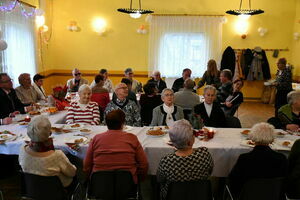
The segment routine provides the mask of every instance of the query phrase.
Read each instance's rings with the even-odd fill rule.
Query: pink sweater
[[[84,162],[84,170],[89,174],[101,170],[112,170],[121,169],[126,170],[131,172],[135,183],[137,183],[137,175],[146,176],[148,168],[148,162],[146,156],[142,147],[136,136],[130,133],[125,132],[121,130],[109,130],[101,134],[96,135],[93,139],[89,145],[87,153]]]
[[[71,102],[70,107],[67,114],[66,122],[67,124],[78,123],[85,123],[93,125],[97,125],[100,124],[100,117],[98,104],[95,102],[89,102],[84,108],[80,107],[80,106],[79,102]]]

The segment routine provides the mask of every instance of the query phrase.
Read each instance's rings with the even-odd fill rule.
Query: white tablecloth
[[[222,177],[226,177],[229,173],[236,161],[238,157],[241,153],[245,153],[251,151],[251,147],[242,146],[240,143],[246,138],[239,133],[244,129],[221,128],[223,129],[215,129],[216,131],[215,137],[208,142],[202,141],[196,138],[195,141],[194,148],[202,146],[207,147],[212,155],[214,162],[213,176]],[[161,157],[169,153],[174,152],[173,148],[165,143],[170,140],[168,134],[162,137],[156,137],[145,135],[149,127],[130,127],[125,131],[135,134],[138,138],[144,149],[148,158],[149,164],[149,174],[155,175]],[[0,126],[0,131],[7,130],[18,135],[17,139],[0,145],[0,154],[19,154],[20,147],[24,144],[24,140],[26,137],[26,126],[21,126],[17,124],[13,124],[7,125]],[[73,154],[83,159],[85,155],[89,144],[82,144],[80,150],[77,152],[69,148],[65,143],[72,136],[79,134],[83,134],[79,130],[75,130],[70,133],[58,134],[53,134],[55,147],[62,150]],[[89,139],[93,138],[96,134],[100,134],[107,130],[107,126],[90,126],[88,125],[84,128],[91,129],[90,133],[84,135]],[[63,111],[49,117],[49,118],[54,127],[61,127],[64,125],[56,123],[64,120],[67,111]],[[282,138],[278,138],[277,141],[289,140],[294,141],[300,137],[298,136],[287,135]],[[288,153],[289,149],[274,144],[274,150],[281,150],[286,153]]]

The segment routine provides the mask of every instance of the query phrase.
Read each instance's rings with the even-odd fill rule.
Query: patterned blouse
[[[179,182],[199,180],[203,180],[208,179],[212,172],[213,166],[213,161],[211,155],[206,147],[199,147],[201,148],[194,149],[194,151],[191,155],[184,157],[175,155],[175,153],[169,154],[162,158],[159,165],[157,173],[157,179],[161,184],[161,199],[166,199],[168,190],[168,187],[171,182]]]
[[[127,100],[121,101],[118,99],[113,99],[107,106],[105,110],[105,115],[110,112],[114,110],[120,109],[121,110],[125,113],[125,121],[126,125],[140,127],[141,125],[141,120],[140,111],[137,105],[134,101],[126,99]]]
[[[69,110],[68,110],[66,122],[67,124],[80,123],[85,123],[93,125],[99,125],[100,123],[100,117],[98,104],[95,102],[91,102],[91,100],[88,104],[84,105],[76,101],[72,102],[71,102]]]

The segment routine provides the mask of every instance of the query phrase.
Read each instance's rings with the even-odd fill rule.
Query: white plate
[[[125,132],[130,131],[131,131],[135,128],[131,126],[127,126],[127,125],[123,127],[123,131],[127,131]]]
[[[248,142],[252,141],[250,140],[242,140],[240,144],[241,146],[252,147],[252,148],[256,145],[248,144]]]
[[[275,143],[281,147],[283,147],[289,149],[293,146],[294,142],[295,141],[287,140],[276,140]],[[289,144],[287,145],[283,145],[284,142],[289,142]]]
[[[0,141],[10,141],[16,138],[16,135],[6,134],[0,134]]]
[[[65,139],[65,143],[76,143],[76,140],[81,140],[83,141],[78,143],[83,143],[88,140],[87,139],[87,138],[82,136],[74,136],[66,138]]]
[[[83,129],[85,126],[85,124],[81,123],[76,123],[74,124],[67,124],[63,126],[63,129],[69,129],[74,130]],[[73,127],[71,126],[77,125],[78,124],[78,126],[77,127]]]

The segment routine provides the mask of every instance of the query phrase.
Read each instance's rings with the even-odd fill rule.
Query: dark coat
[[[142,125],[148,126],[151,124],[153,111],[154,108],[164,103],[162,101],[160,95],[157,95],[150,97],[145,94],[142,94],[139,101],[141,108],[141,115]]]
[[[21,113],[25,113],[24,106],[18,98],[14,89],[11,89],[11,92],[7,95],[5,91],[4,90],[0,88],[0,119],[2,119],[10,116],[9,115],[9,114],[15,112],[13,111],[18,111]]]
[[[228,46],[223,53],[221,63],[221,70],[225,69],[229,69],[232,73],[233,77],[234,76],[235,70],[235,62],[236,58],[235,57],[235,53],[231,46]]]
[[[249,48],[245,50],[243,54],[244,62],[244,64],[242,66],[243,73],[245,78],[247,78],[250,68],[253,58],[253,54],[251,48],[250,50]]]
[[[176,79],[173,84],[172,89],[174,92],[174,93],[177,92],[182,88],[183,88],[184,80],[182,77],[177,79]]]
[[[266,54],[264,50],[262,50],[262,70],[264,79],[268,80],[271,79],[270,68]]]
[[[210,117],[209,118],[205,108],[204,103],[203,103],[196,105],[194,108],[194,113],[198,115],[200,115],[201,119],[202,119],[205,126],[214,127],[227,127],[226,122],[225,115],[223,111],[218,103],[213,103],[213,105]]]
[[[298,139],[294,144],[292,147],[288,160],[289,160],[288,175],[288,181],[287,194],[289,198],[298,199],[300,199],[300,139]]]
[[[163,89],[167,88],[166,82],[165,81],[161,79],[159,82],[158,86],[157,84],[157,80],[156,82],[153,78],[149,80],[148,80],[147,84],[150,83],[155,83],[153,84],[157,85],[157,87],[159,91],[159,93],[161,93]]]

